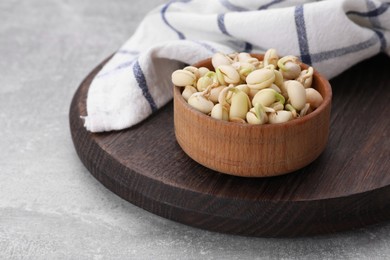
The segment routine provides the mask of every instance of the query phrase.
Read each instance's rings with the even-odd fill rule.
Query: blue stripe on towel
[[[134,51],[122,49],[118,50],[116,53],[124,54],[133,55],[138,55],[139,53],[139,51]]]
[[[218,26],[221,32],[226,35],[232,37],[232,36],[227,30],[225,24],[225,14],[218,14],[217,19]],[[244,42],[245,44],[244,50],[242,51],[249,52],[252,50],[253,46],[249,43],[248,42]]]
[[[167,26],[177,33],[179,39],[185,39],[185,35],[181,32],[179,31],[170,24],[166,17],[166,14],[167,10],[171,4],[175,2],[176,1],[170,1],[162,7],[161,11],[160,11],[162,19]],[[187,1],[185,2],[190,2],[188,1]]]
[[[99,78],[107,76],[119,70],[129,67],[134,63],[135,59],[132,60],[128,61],[127,61],[120,64],[111,70],[107,71],[103,73],[100,73],[96,75],[96,78]]]
[[[252,51],[253,49],[253,45],[247,42],[245,42],[245,46],[243,51],[248,53]]]
[[[248,11],[248,9],[233,4],[228,0],[219,0],[219,1],[221,4],[222,5],[227,9],[231,11],[239,12]]]
[[[375,29],[376,28],[381,28],[381,25],[377,15],[373,16],[369,16],[368,18]],[[377,9],[376,8],[376,4],[370,0],[366,0],[366,4],[369,11]]]
[[[206,49],[210,51],[211,53],[215,53],[219,51],[212,46],[204,42],[193,40],[190,41],[193,42],[202,46]]]
[[[364,49],[366,49],[374,45],[378,42],[378,37],[374,34],[371,38],[363,42],[349,46],[341,48],[323,52],[312,54],[311,55],[312,62],[319,62],[337,57],[351,53],[360,51]]]
[[[382,3],[378,8],[371,10],[367,12],[349,11],[345,13],[348,15],[355,15],[363,17],[376,17],[382,14],[387,11],[387,10],[390,6],[390,3]]]
[[[148,102],[151,108],[152,112],[154,112],[158,110],[157,106],[150,93],[146,82],[145,76],[141,68],[138,60],[137,59],[133,66],[133,72],[138,85],[142,91],[142,93],[145,98]]]
[[[312,63],[311,57],[310,55],[308,41],[307,37],[306,28],[304,17],[304,9],[303,5],[297,5],[295,9],[295,15],[294,13],[296,27],[300,52],[300,54],[302,62],[311,65]]]
[[[263,10],[267,9],[271,6],[279,3],[285,1],[283,0],[274,0],[272,1],[267,4],[265,4],[259,7],[258,10]]]
[[[380,50],[381,52],[385,52],[387,47],[387,42],[385,38],[383,33],[382,32],[378,30],[374,30],[374,31],[378,37],[380,42]]]
[[[366,3],[368,10],[367,12],[349,11],[345,13],[348,15],[355,15],[368,18],[373,27],[373,30],[376,34],[379,40],[380,44],[380,51],[384,52],[385,51],[387,46],[387,42],[384,36],[384,34],[377,28],[382,28],[380,21],[378,17],[387,11],[390,6],[390,2],[384,2],[378,7],[376,7],[375,3],[370,0],[366,0]]]
[[[218,26],[221,32],[226,35],[231,36],[227,30],[226,31],[225,22],[225,14],[218,14],[217,19]]]
[[[373,29],[377,36],[378,36],[380,43],[380,51],[384,52],[386,49],[386,44],[387,46],[386,40],[382,32],[378,30],[375,29],[379,28],[383,28],[382,27],[381,23],[378,17],[380,15],[375,15],[377,16],[369,16],[368,18],[374,29]],[[369,11],[374,11],[380,9],[383,4],[378,8],[377,9],[375,3],[370,0],[366,0],[366,3]],[[388,6],[386,4],[386,11]]]

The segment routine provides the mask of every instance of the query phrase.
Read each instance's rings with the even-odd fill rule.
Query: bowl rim
[[[312,112],[307,115],[286,122],[274,124],[264,124],[258,125],[245,123],[225,121],[224,120],[216,119],[197,110],[189,105],[185,100],[181,94],[180,87],[174,85],[174,99],[183,104],[186,109],[194,113],[200,117],[211,122],[222,125],[228,127],[233,127],[248,128],[252,129],[256,128],[263,129],[268,129],[299,125],[311,120],[323,111],[327,107],[331,105],[332,95],[332,89],[330,84],[328,80],[322,75],[313,67],[314,71],[313,77],[318,78],[319,82],[323,83],[325,91],[325,96],[323,96],[323,101],[319,107],[318,107]],[[211,57],[199,61],[190,66],[199,67],[205,63],[211,63]],[[264,55],[255,53],[250,53],[251,56],[258,58],[262,60]],[[301,68],[307,69],[310,66],[299,61]]]

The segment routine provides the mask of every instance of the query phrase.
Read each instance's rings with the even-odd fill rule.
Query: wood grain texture
[[[194,160],[210,169],[237,176],[250,177],[267,177],[281,175],[295,171],[309,164],[317,158],[325,148],[328,139],[330,119],[331,101],[332,92],[329,82],[315,70],[312,87],[320,92],[324,100],[316,110],[305,116],[280,124],[254,125],[228,122],[217,120],[194,109],[185,101],[181,94],[182,88],[174,87],[174,123],[176,139],[183,150]],[[207,67],[213,70],[210,58],[193,65],[197,67]],[[251,54],[262,61],[263,55]],[[308,69],[307,65],[301,64],[302,69]]]
[[[333,99],[329,140],[326,149],[315,161],[306,167],[288,175],[266,178],[247,178],[231,176],[212,171],[198,164],[186,155],[175,140],[173,124],[173,109],[171,103],[143,122],[129,129],[116,132],[93,134],[86,131],[79,116],[86,114],[85,100],[90,83],[102,65],[93,70],[82,83],[74,96],[70,109],[70,125],[73,141],[78,155],[89,171],[106,187],[126,200],[144,209],[166,218],[196,227],[219,232],[253,236],[298,236],[328,233],[361,227],[390,219],[390,127],[388,101],[390,97],[390,76],[388,72],[390,61],[388,57],[380,55],[361,63],[330,82],[333,88]]]

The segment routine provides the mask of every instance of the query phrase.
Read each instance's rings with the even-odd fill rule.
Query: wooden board
[[[255,236],[296,236],[328,233],[361,227],[390,219],[390,122],[389,118],[390,82],[390,60],[387,56],[379,55],[355,66],[330,82],[333,88],[333,100],[330,135],[328,145],[320,157],[307,167],[288,175],[266,178],[247,178],[225,175],[208,169],[191,160],[181,149],[175,139],[173,127],[173,110],[171,102],[145,121],[129,129],[116,132],[93,134],[86,131],[79,116],[86,114],[86,96],[91,81],[101,67],[103,63],[93,70],[82,83],[74,96],[70,109],[70,125],[73,141],[79,157],[93,176],[109,189],[126,200],[146,210],[166,218],[199,228],[226,233]]]

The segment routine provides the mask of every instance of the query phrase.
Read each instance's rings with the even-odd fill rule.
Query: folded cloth
[[[328,78],[332,78],[353,65],[380,52],[390,53],[390,1],[368,0],[336,0],[310,1],[296,0],[290,1],[274,0],[178,0],[169,2],[151,11],[143,20],[134,34],[114,55],[95,77],[89,88],[87,100],[87,116],[82,116],[87,130],[97,132],[126,129],[140,122],[171,100],[172,96],[171,73],[187,64],[191,64],[211,56],[217,52],[229,53],[236,52],[246,52],[261,53],[270,48],[275,48],[280,55],[296,55],[305,63],[311,65]]]

